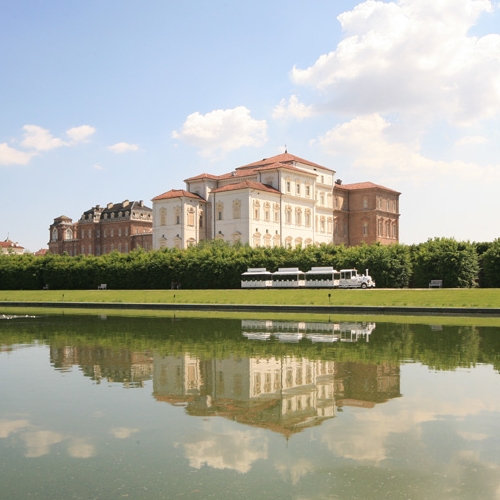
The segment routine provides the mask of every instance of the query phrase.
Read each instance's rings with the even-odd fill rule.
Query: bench
[[[102,284],[98,286],[97,289],[100,290],[106,290],[107,288],[107,284]]]
[[[443,280],[431,280],[431,282],[429,284],[429,288],[442,288],[442,286]]]

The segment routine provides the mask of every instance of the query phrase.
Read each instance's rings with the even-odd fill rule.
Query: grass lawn
[[[236,289],[234,290],[62,290],[16,291],[0,291],[0,302],[10,301],[19,302],[85,302],[146,303],[231,304],[304,305],[373,306],[452,307],[467,307],[496,308],[500,307],[500,289],[400,289],[346,290],[330,289],[248,290]]]

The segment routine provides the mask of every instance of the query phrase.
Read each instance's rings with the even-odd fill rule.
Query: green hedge
[[[490,243],[459,242],[450,238],[435,238],[421,244],[412,246],[397,244],[386,246],[378,244],[349,247],[334,245],[311,246],[304,249],[270,248],[253,248],[243,245],[232,245],[218,241],[203,243],[185,250],[167,249],[147,252],[141,249],[127,254],[115,252],[101,256],[89,256],[47,255],[41,258],[30,255],[0,255],[0,289],[41,289],[47,285],[52,289],[92,289],[103,283],[114,289],[167,289],[174,283],[185,289],[198,289],[239,288],[241,274],[251,267],[262,267],[274,272],[280,267],[298,267],[305,272],[314,266],[332,266],[338,270],[356,267],[362,274],[367,268],[379,288],[427,287],[431,279],[442,279],[444,287],[500,287],[500,239]]]

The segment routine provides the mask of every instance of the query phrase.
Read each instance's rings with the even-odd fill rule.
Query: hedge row
[[[240,275],[250,267],[264,267],[273,272],[280,267],[298,267],[305,272],[314,266],[332,266],[337,269],[356,267],[361,273],[367,268],[379,288],[427,287],[431,279],[443,279],[443,287],[500,287],[500,238],[491,243],[479,243],[461,242],[448,238],[436,238],[417,245],[396,245],[384,246],[379,244],[350,247],[330,245],[311,246],[304,249],[270,248],[252,248],[240,245],[235,246],[217,241],[201,244],[184,250],[168,249],[147,252],[139,250],[126,254],[115,252],[101,256],[89,256],[47,255],[41,258],[30,255],[0,255],[0,289],[41,289],[47,285],[52,289],[93,289],[103,282],[113,289],[169,289],[172,283],[179,283],[182,288],[195,289],[240,288]]]

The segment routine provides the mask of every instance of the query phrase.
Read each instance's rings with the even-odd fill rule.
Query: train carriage
[[[311,288],[335,288],[339,286],[340,272],[335,270],[333,267],[313,267],[305,273],[305,286]]]
[[[272,277],[272,273],[264,268],[249,268],[246,272],[241,275],[241,288],[271,288],[273,284]]]
[[[279,268],[277,272],[272,273],[272,284],[273,288],[296,288],[305,286],[305,273],[298,268]]]

